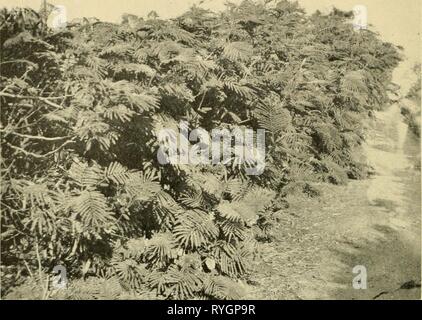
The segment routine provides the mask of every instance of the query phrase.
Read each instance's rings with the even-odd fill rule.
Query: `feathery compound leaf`
[[[238,283],[227,277],[219,276],[209,276],[204,279],[203,287],[204,293],[212,298],[224,300],[237,300],[242,298],[246,293],[244,287]]]
[[[61,299],[62,298],[68,300],[117,300],[122,293],[122,287],[118,278],[116,277],[109,278],[89,277],[87,280],[79,279],[70,282],[69,287],[65,290],[59,290],[57,299]]]
[[[243,196],[241,200],[237,201],[229,202],[222,202],[216,207],[222,217],[232,222],[238,222],[242,221],[250,225],[255,224],[259,214],[264,208],[270,204],[275,195],[273,191],[257,187],[255,187]]]
[[[220,180],[214,175],[210,173],[195,172],[187,178],[187,183],[192,186],[197,190],[202,190],[207,194],[216,196],[219,198],[223,190],[224,186]]]
[[[92,71],[97,75],[101,77],[103,77],[106,75],[107,71],[107,66],[108,66],[106,61],[98,57],[94,57],[88,56],[86,59],[87,64]]]
[[[124,166],[117,162],[112,162],[106,170],[105,175],[106,178],[110,180],[119,185],[123,185],[127,183],[130,178],[130,175],[128,169],[124,167]]]
[[[159,108],[159,98],[154,95],[150,94],[138,86],[130,82],[125,80],[120,80],[122,81],[112,82],[108,81],[107,84],[114,92],[114,99],[117,100],[127,106],[129,106],[135,111],[141,113],[155,110],[155,109]]]
[[[12,188],[18,192],[22,197],[22,203],[24,208],[30,207],[36,205],[42,208],[46,206],[53,208],[58,204],[56,198],[54,197],[55,193],[51,190],[48,187],[45,183],[41,184],[34,183],[30,181],[26,180],[20,180],[12,179],[11,182]]]
[[[229,194],[231,197],[233,201],[237,201],[244,197],[244,196],[250,188],[250,184],[246,181],[242,181],[241,179],[234,178],[227,181],[225,187],[225,192]]]
[[[164,94],[175,97],[178,99],[187,101],[191,102],[195,101],[191,90],[183,83],[184,84],[166,83],[162,88]]]
[[[241,202],[223,202],[218,205],[217,209],[221,215],[221,216],[230,221],[235,222],[239,222],[247,219],[248,217],[244,215],[241,214],[243,210]]]
[[[235,93],[239,96],[245,98],[252,98],[256,95],[255,90],[247,86],[241,85],[239,85],[237,81],[236,83],[234,80],[224,80],[224,86],[229,90]]]
[[[178,249],[176,248],[176,244],[171,233],[157,233],[150,239],[145,241],[145,251],[143,255],[145,261],[152,265],[152,266],[160,268],[164,267],[174,259],[178,257]]]
[[[246,234],[247,230],[245,227],[244,223],[238,220],[237,220],[235,216],[234,219],[229,219],[233,217],[225,217],[228,219],[219,223],[220,228],[222,233],[227,240],[227,241],[231,242],[233,240],[241,240],[241,241],[245,239],[245,232]]]
[[[157,287],[158,291],[166,296],[181,299],[188,299],[193,297],[202,287],[202,281],[200,277],[192,271],[180,270],[176,268],[170,268],[167,272],[158,274],[154,281],[150,282],[152,286]],[[157,278],[160,276],[161,279]]]
[[[154,209],[154,212],[157,218],[158,223],[165,228],[170,229],[175,222],[177,216],[181,215],[185,210],[165,191],[161,190],[161,191],[157,193],[155,199],[157,203]]]
[[[133,259],[137,261],[139,261],[144,253],[146,245],[147,240],[144,238],[133,238],[129,240],[128,240],[124,246],[124,248],[122,251],[124,257]]]
[[[278,103],[260,103],[254,111],[254,114],[259,124],[262,128],[267,130],[276,135],[277,135],[286,130],[291,124],[292,119],[289,111],[283,107],[281,101]]]
[[[156,70],[155,70],[149,66],[145,64],[133,64],[135,65],[132,70],[137,73],[141,73],[149,77],[153,77],[156,73]]]
[[[153,110],[159,108],[159,101],[157,97],[145,94],[146,93],[141,93],[137,94],[133,94],[126,97],[132,105],[137,108],[138,111],[141,112]]]
[[[95,164],[92,166],[90,166],[86,163],[84,163],[77,159],[74,160],[69,171],[68,170],[69,177],[76,181],[81,185],[86,187],[95,186],[102,180],[103,172],[99,166]]]
[[[340,87],[342,95],[348,98],[354,98],[360,102],[360,104],[366,104],[368,97],[368,87],[366,83],[366,77],[363,71],[350,71],[341,79],[341,83]]]
[[[125,190],[132,196],[133,196],[135,200],[142,201],[151,201],[156,194],[162,189],[158,181],[155,181],[159,178],[147,171],[141,173],[137,172],[131,172],[128,179],[125,182]]]
[[[239,248],[229,243],[221,241],[218,241],[217,245],[213,249],[213,255],[216,259],[218,266],[222,273],[231,276],[236,276],[241,275],[247,272],[247,268],[246,259],[249,257],[250,253],[246,248]]]
[[[218,229],[214,223],[212,215],[211,215],[203,211],[197,210],[190,210],[179,216],[177,220],[177,224],[173,231],[175,237],[179,244],[186,248],[190,248],[194,249],[199,247],[204,244],[215,239],[218,235]]]
[[[77,215],[81,220],[85,226],[90,227],[99,228],[107,226],[112,222],[116,221],[115,220],[113,213],[107,205],[107,201],[104,195],[98,191],[94,191],[84,190],[80,195],[72,198],[71,201],[71,208]]]
[[[230,60],[235,62],[241,60],[245,61],[249,60],[253,53],[253,48],[249,43],[243,42],[229,42],[223,46],[223,55]]]
[[[127,284],[128,287],[134,289],[140,288],[145,279],[147,272],[144,265],[140,264],[132,259],[127,259],[122,261],[117,260],[112,262],[114,268],[117,275],[123,284]]]
[[[111,120],[118,120],[122,122],[129,122],[132,118],[135,113],[135,112],[131,110],[124,105],[123,104],[119,104],[119,105],[111,107],[104,112],[104,117]]]
[[[206,204],[206,202],[202,194],[203,193],[199,191],[195,191],[189,192],[190,191],[183,193],[180,198],[180,202],[187,207],[195,209],[196,208],[200,209],[201,208]]]
[[[256,211],[258,213],[265,209],[266,207],[270,205],[276,194],[276,192],[270,189],[263,188],[258,186],[254,186],[254,187],[250,189],[248,193],[242,198],[242,202],[250,208],[250,210]]]
[[[102,56],[113,55],[120,56],[124,56],[129,54],[133,51],[133,47],[132,44],[128,43],[121,43],[116,45],[110,46],[105,47],[100,54]]]

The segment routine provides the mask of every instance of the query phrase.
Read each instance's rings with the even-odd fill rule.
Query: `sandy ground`
[[[377,121],[371,124],[365,150],[368,162],[374,167],[376,174],[370,179],[362,181],[351,181],[347,186],[319,185],[323,195],[317,198],[295,197],[289,200],[290,206],[276,231],[277,238],[274,242],[260,245],[261,262],[257,262],[254,278],[255,284],[250,296],[259,299],[421,299],[421,188],[420,171],[416,165],[420,159],[420,144],[408,130],[400,115],[399,106],[393,105],[387,110],[377,114]],[[357,265],[365,266],[367,273],[367,289],[353,289],[352,282],[355,275],[352,270]]]

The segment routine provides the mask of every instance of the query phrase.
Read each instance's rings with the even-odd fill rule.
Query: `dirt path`
[[[377,114],[377,120],[373,125],[365,147],[365,152],[370,163],[375,169],[376,173],[372,178],[364,181],[353,181],[346,186],[321,185],[323,196],[316,198],[290,198],[290,205],[285,220],[280,223],[277,240],[272,243],[261,245],[260,250],[263,262],[258,263],[254,280],[259,284],[251,294],[256,298],[273,299],[420,299],[421,262],[421,188],[420,171],[416,167],[420,153],[420,145],[408,130],[402,120],[398,106],[393,105],[388,110]],[[352,287],[353,267],[359,265],[365,266],[367,273],[367,290],[357,290]]]

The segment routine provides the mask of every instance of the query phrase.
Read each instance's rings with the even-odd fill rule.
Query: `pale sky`
[[[344,10],[351,10],[356,5],[363,5],[367,7],[368,15],[368,23],[374,25],[375,30],[379,32],[384,40],[403,46],[407,59],[395,73],[395,81],[405,87],[410,86],[412,75],[409,69],[413,64],[421,60],[421,30],[422,0],[298,0],[309,14],[316,10],[327,10],[331,5]],[[123,12],[143,16],[154,10],[163,18],[168,18],[178,16],[188,9],[192,4],[201,2],[198,0],[79,0],[46,0],[50,3],[65,6],[69,20],[79,17],[96,17],[103,21],[120,22]],[[0,7],[26,6],[38,9],[43,0],[0,0]],[[201,6],[214,10],[223,10],[226,0],[204,0]],[[238,3],[242,0],[231,0],[231,2]]]

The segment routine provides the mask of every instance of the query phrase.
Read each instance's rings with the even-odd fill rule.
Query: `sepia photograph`
[[[165,315],[192,318],[207,315],[260,315],[259,301],[314,300],[421,300],[421,46],[422,0],[413,0],[73,0],[0,0],[0,132],[1,300],[109,300],[170,301],[162,311]],[[221,301],[204,308],[206,301]]]

